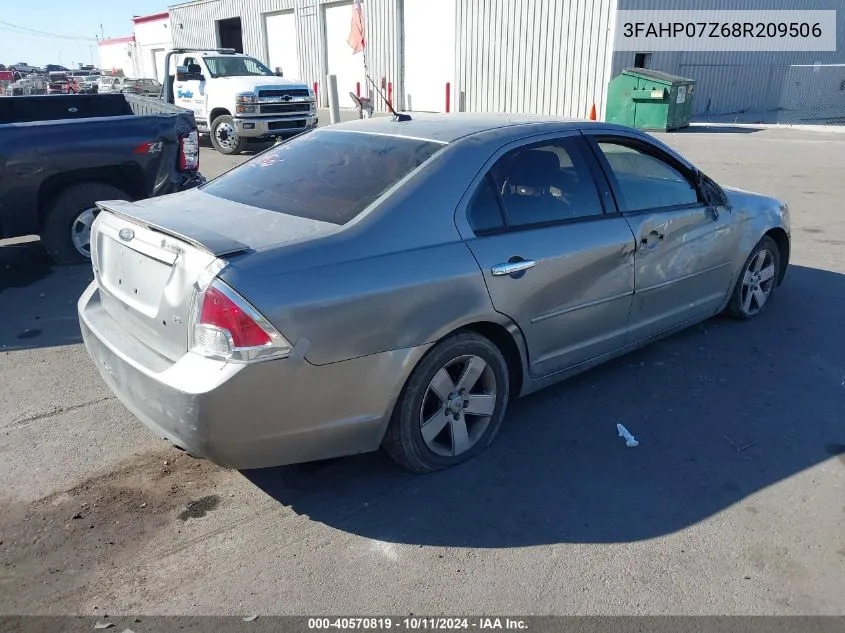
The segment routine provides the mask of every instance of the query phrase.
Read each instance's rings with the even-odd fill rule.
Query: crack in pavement
[[[61,414],[77,410],[96,404],[116,399],[116,396],[105,396],[98,399],[76,405],[65,407],[57,407],[48,412],[37,414],[11,423],[5,430],[10,430],[22,428],[32,423]]]

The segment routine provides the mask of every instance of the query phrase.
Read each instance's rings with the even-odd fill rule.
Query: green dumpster
[[[625,125],[639,129],[669,131],[687,127],[692,115],[695,80],[644,68],[624,69],[621,74],[611,80],[608,89],[606,113],[605,121]]]

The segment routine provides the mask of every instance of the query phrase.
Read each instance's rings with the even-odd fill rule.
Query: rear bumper
[[[233,118],[234,124],[238,135],[245,138],[258,138],[271,136],[278,137],[291,136],[312,130],[317,127],[318,118],[316,113],[300,119],[259,117],[249,118]],[[289,125],[300,124],[295,127],[285,127]]]
[[[227,467],[247,469],[311,461],[371,451],[379,447],[393,406],[407,374],[429,346],[389,352],[322,366],[314,366],[303,359],[289,358],[248,365],[211,360],[189,352],[173,364],[142,344],[107,313],[100,302],[98,285],[93,281],[78,302],[79,319],[85,347],[107,385],[120,401],[158,436],[196,456]]]

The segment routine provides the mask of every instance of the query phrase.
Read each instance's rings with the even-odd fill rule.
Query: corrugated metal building
[[[695,105],[698,114],[776,108],[793,94],[797,71],[790,65],[845,63],[845,52],[829,53],[647,53],[640,55],[614,51],[616,9],[677,9],[677,0],[364,0],[368,73],[397,107],[410,110],[523,112],[586,117],[595,103],[600,119],[604,113],[607,84],[621,70],[638,62],[657,69],[694,78],[698,82]],[[326,74],[337,74],[342,106],[353,105],[347,93],[367,90],[362,55],[354,55],[346,42],[352,18],[352,0],[199,0],[170,7],[173,43],[180,47],[232,46],[311,84],[318,83],[320,104],[327,105],[324,87]],[[685,0],[683,9],[737,9],[737,0]],[[796,9],[795,0],[745,0],[741,9]],[[842,4],[842,0],[800,0],[800,8],[832,9]],[[838,42],[845,42],[845,10],[838,20]],[[377,109],[386,109],[380,99],[375,100]]]
[[[643,50],[648,66],[662,71],[696,79],[695,115],[749,112],[762,114],[769,110],[797,106],[805,108],[827,107],[838,111],[841,119],[845,114],[845,68],[812,68],[816,65],[845,64],[845,2],[840,0],[697,0],[624,0],[618,0],[620,10],[759,10],[763,11],[794,10],[837,10],[837,52],[825,52],[651,52]],[[636,52],[614,52],[612,70],[614,76],[623,69],[634,65]]]

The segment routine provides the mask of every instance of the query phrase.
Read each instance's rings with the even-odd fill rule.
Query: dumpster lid
[[[641,78],[672,84],[673,83],[691,83],[695,80],[692,79],[666,73],[652,69],[640,68],[625,68],[621,74],[637,76]]]

